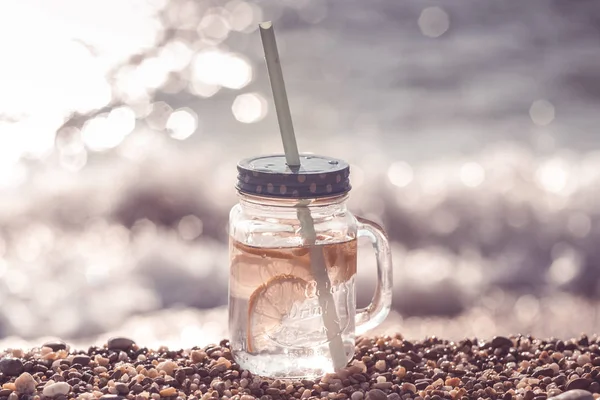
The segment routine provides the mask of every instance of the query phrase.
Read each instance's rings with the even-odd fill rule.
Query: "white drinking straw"
[[[301,201],[297,206],[297,213],[301,226],[301,232],[305,244],[310,248],[311,270],[317,284],[317,297],[322,311],[323,323],[326,330],[334,370],[338,370],[344,367],[347,361],[338,318],[331,290],[331,284],[328,276],[322,247],[314,246],[317,239],[313,219],[305,201]],[[301,165],[290,112],[272,21],[259,24],[261,37],[277,115],[287,163],[290,167],[300,167]]]
[[[277,46],[274,32],[272,22],[268,21],[260,24],[260,32],[269,76],[282,140],[287,164],[291,167],[298,167],[301,165],[290,111]]]

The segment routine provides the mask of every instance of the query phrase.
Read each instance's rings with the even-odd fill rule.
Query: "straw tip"
[[[273,25],[272,22],[273,21],[266,21],[259,24],[259,27],[263,29],[271,29]]]

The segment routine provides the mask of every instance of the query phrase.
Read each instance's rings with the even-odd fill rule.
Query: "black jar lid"
[[[236,187],[239,192],[246,194],[279,198],[320,198],[346,194],[351,188],[349,180],[349,165],[345,161],[323,156],[309,154],[300,156],[301,166],[297,168],[290,168],[286,163],[285,155],[273,155],[253,157],[239,161],[237,168],[239,173]]]

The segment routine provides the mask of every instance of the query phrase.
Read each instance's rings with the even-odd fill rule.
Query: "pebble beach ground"
[[[112,338],[103,346],[91,347],[85,351],[71,350],[68,344],[60,341],[49,342],[30,350],[8,349],[0,354],[0,400],[76,399],[81,400],[129,400],[236,399],[240,400],[303,399],[397,400],[402,399],[436,400],[445,399],[494,399],[513,400],[575,399],[587,400],[600,398],[600,347],[597,337],[582,336],[569,340],[544,340],[526,336],[504,337],[498,336],[490,340],[467,339],[454,342],[431,337],[421,341],[409,341],[396,336],[358,337],[355,358],[344,370],[313,380],[290,381],[272,380],[254,376],[233,361],[227,339],[216,345],[186,350],[150,349],[139,347],[133,340],[122,337]]]

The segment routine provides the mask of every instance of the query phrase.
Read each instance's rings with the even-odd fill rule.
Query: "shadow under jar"
[[[389,311],[391,302],[392,268],[389,245],[383,230],[372,222],[353,216],[346,206],[349,189],[349,165],[343,161],[315,155],[302,155],[300,168],[287,167],[283,154],[242,160],[238,165],[238,183],[239,203],[231,209],[229,223],[230,246],[229,313],[230,340],[233,357],[242,367],[257,375],[276,378],[309,378],[321,376],[348,362],[354,355],[355,336],[381,323]],[[367,308],[356,310],[355,281],[357,266],[357,237],[368,237],[375,248],[378,279],[373,300]]]

